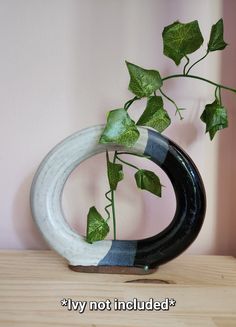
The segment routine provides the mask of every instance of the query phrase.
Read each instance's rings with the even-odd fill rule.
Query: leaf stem
[[[138,170],[140,169],[136,166],[132,164],[131,164],[128,162],[124,160],[119,158],[116,152],[116,158],[121,162],[137,170]]]
[[[149,159],[151,158],[151,156],[147,156],[142,154],[132,153],[133,152],[120,151],[122,152],[117,152],[117,155],[127,154],[136,156]]]
[[[207,79],[194,75],[187,75],[181,74],[177,74],[175,75],[171,75],[163,78],[162,81],[164,81],[174,78],[184,77],[185,78],[191,78],[199,80],[201,80],[208,83],[219,87],[233,92],[236,93],[236,89],[231,88],[221,84],[216,83]]]
[[[185,56],[185,57],[187,61],[183,69],[183,74],[186,75],[187,73],[186,74],[186,69],[190,61],[189,57],[186,55]]]
[[[115,202],[114,204],[115,199],[115,195],[113,189],[111,192],[112,203],[111,204],[112,208],[113,224],[113,236],[115,241],[116,239],[116,224],[115,209]]]
[[[218,85],[215,89],[215,99],[218,100],[218,98],[217,93],[219,88]]]
[[[105,193],[105,198],[111,202],[104,208],[108,216],[106,220],[107,222],[110,218],[110,213],[108,209],[110,207],[112,207],[112,212],[113,224],[114,240],[116,239],[116,226],[115,209],[115,199],[114,190],[109,190],[109,191]],[[107,151],[106,149],[106,158],[107,164],[108,166],[109,158],[108,149]],[[115,162],[116,156],[116,151],[113,159],[113,163]],[[110,193],[111,193],[111,198],[107,195]],[[108,173],[108,168],[107,171]]]
[[[176,113],[178,113],[181,120],[183,120],[183,116],[181,114],[180,110],[174,100],[173,100],[166,95],[161,89],[161,87],[159,90],[162,95],[174,105],[176,109]],[[185,76],[184,74],[183,76]]]
[[[209,53],[209,51],[207,51],[205,55],[199,59],[194,63],[190,66],[186,73],[187,76],[188,74],[193,67],[198,63],[204,59]]]
[[[222,105],[221,91],[221,87],[219,87],[219,97],[220,105]]]
[[[217,86],[215,90],[215,98],[220,104],[221,106],[222,104],[221,91],[221,87]],[[218,91],[218,95],[217,97],[217,93]]]
[[[116,240],[116,222],[115,207],[115,191],[113,190],[111,190],[111,204],[112,208],[113,224],[113,230],[114,240]],[[113,159],[113,163],[115,163],[117,156],[117,151],[115,151]]]
[[[114,154],[113,161],[113,163],[115,163],[117,156],[117,149]]]
[[[135,101],[139,99],[136,95],[135,97],[125,103],[124,108],[126,111],[127,111],[134,101]]]

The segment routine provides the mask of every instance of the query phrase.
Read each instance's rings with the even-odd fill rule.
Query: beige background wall
[[[230,19],[233,20],[231,7],[235,7],[235,1],[226,1],[222,4],[217,0],[179,1],[163,0],[156,1],[112,0],[58,0],[41,1],[31,0],[0,1],[0,47],[1,51],[0,70],[0,109],[1,113],[0,128],[1,201],[0,206],[0,248],[34,249],[47,247],[32,221],[29,205],[29,191],[32,178],[38,165],[47,152],[62,139],[80,129],[104,122],[106,111],[122,106],[132,95],[127,91],[128,75],[123,60],[130,61],[147,68],[157,68],[163,76],[180,71],[168,58],[164,58],[162,54],[161,34],[163,27],[178,19],[183,22],[198,19],[204,36],[208,38],[211,25],[226,14],[226,39],[231,45],[225,52],[223,59],[227,68],[221,79],[220,54],[214,53],[194,71],[211,79],[236,84],[233,68],[235,53],[235,42]],[[165,92],[176,98],[179,105],[187,108],[184,121],[180,123],[174,115],[174,108],[167,102],[166,107],[172,114],[173,124],[165,133],[183,147],[195,161],[201,173],[206,187],[208,202],[206,220],[200,235],[188,251],[194,253],[232,253],[236,247],[232,230],[235,225],[233,217],[233,191],[231,178],[235,161],[233,153],[228,147],[228,138],[232,138],[235,131],[232,125],[211,143],[204,134],[204,127],[199,118],[205,103],[212,100],[214,90],[205,84],[194,81],[176,80],[165,84]],[[172,188],[166,177],[162,173],[162,181],[166,186],[162,200],[135,189],[132,170],[127,169],[126,180],[120,184],[117,196],[118,236],[122,238],[141,238],[158,232],[171,221],[175,207],[175,200]],[[68,220],[80,233],[84,233],[88,208],[95,204],[101,211],[105,204],[103,193],[107,190],[104,156],[100,155],[83,163],[73,174],[66,185],[63,200],[63,206]],[[129,112],[137,119],[145,103],[141,101]],[[135,160],[140,166],[158,170],[155,166],[142,160]],[[233,97],[226,98],[233,121]],[[198,55],[191,57],[196,59],[205,51],[206,43]],[[218,171],[224,171],[224,179],[219,178]],[[225,190],[222,195],[218,193],[220,185]],[[225,160],[227,164],[226,172],[224,168]]]

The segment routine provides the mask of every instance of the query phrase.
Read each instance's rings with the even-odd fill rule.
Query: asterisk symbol
[[[64,297],[64,299],[59,302],[61,302],[61,306],[67,306],[68,300],[67,301]]]
[[[169,305],[171,306],[175,306],[176,302],[172,297],[170,300],[169,298]]]

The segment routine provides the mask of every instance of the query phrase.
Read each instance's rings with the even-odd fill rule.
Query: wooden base
[[[157,266],[156,268],[149,268],[145,269],[145,267],[125,266],[90,266],[76,265],[78,266],[69,265],[69,268],[74,271],[78,272],[91,273],[115,274],[134,275],[147,275],[153,273],[157,270]]]

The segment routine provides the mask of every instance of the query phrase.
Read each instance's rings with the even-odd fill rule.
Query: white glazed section
[[[42,162],[37,171],[34,178],[31,189],[31,207],[34,219],[37,225],[44,237],[51,247],[68,260],[71,265],[97,265],[100,260],[105,256],[110,249],[112,244],[112,240],[105,240],[90,244],[85,241],[83,236],[78,235],[68,224],[63,214],[61,199],[64,186],[67,179],[73,170],[83,161],[90,157],[106,150],[112,150],[117,149],[117,146],[105,145],[99,144],[98,141],[105,125],[98,125],[80,131],[68,137],[51,150]],[[139,128],[140,136],[134,147],[130,148],[119,147],[119,149],[126,150],[140,154],[143,154],[148,140],[148,129],[141,127]]]

